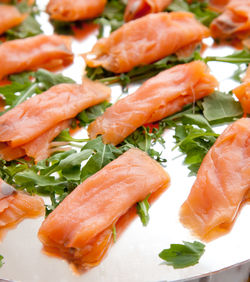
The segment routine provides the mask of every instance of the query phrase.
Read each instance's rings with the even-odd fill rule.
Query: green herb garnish
[[[142,201],[137,203],[136,207],[137,213],[139,216],[143,225],[143,226],[147,226],[148,223],[150,218],[149,215],[148,210],[149,212],[150,205],[148,201],[148,199],[150,195],[149,195]]]
[[[4,258],[1,254],[0,257],[0,267],[2,267],[4,263],[3,260]]]

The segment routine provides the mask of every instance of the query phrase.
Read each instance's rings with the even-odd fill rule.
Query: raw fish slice
[[[103,38],[98,41],[90,52],[84,55],[85,61],[89,67],[96,67],[101,66],[110,71],[117,73],[128,72],[136,66],[149,64],[175,52],[196,42],[200,42],[203,38],[209,36],[209,30],[195,19],[193,14],[185,12],[173,12],[171,13],[163,13],[151,14],[125,24],[120,28],[112,33],[108,38]]]
[[[205,157],[198,172],[197,178],[187,199],[181,207],[180,216],[181,222],[187,227],[191,229],[194,234],[204,240],[211,240],[227,232],[232,225],[238,213],[241,204],[250,197],[250,118],[243,118],[226,127],[228,128],[222,133]]]
[[[220,12],[224,11],[226,6],[229,2],[231,0],[210,0],[209,3],[209,7],[214,10],[218,12]]]
[[[250,36],[250,0],[231,0],[226,7],[223,13],[212,21],[210,27],[213,38],[228,39],[232,39],[236,37],[242,39],[246,38]]]
[[[0,45],[1,68],[0,69],[0,80],[4,77],[10,74],[16,73],[28,70],[35,70],[42,67],[50,69],[58,68],[72,63],[73,59],[73,55],[70,48],[70,39],[62,36],[54,35],[49,36],[45,35],[39,35],[24,39],[19,39],[5,42]]]
[[[165,9],[171,4],[172,0],[128,0],[128,4],[127,4],[124,16],[124,18],[126,22],[146,15],[147,14],[152,13],[156,13],[161,12]]]
[[[181,110],[184,105],[194,102],[199,99],[212,93],[219,82],[209,73],[206,64],[200,61],[195,61],[188,64],[179,65],[164,71],[144,83],[135,93],[120,100],[106,110],[103,115],[99,117],[89,125],[88,131],[91,138],[102,135],[104,143],[111,143],[116,145],[121,142],[137,128],[147,123],[154,122]]]
[[[72,84],[59,84],[50,88],[49,90],[33,97],[27,100],[14,108],[10,110],[0,117],[0,142],[7,142],[9,146],[14,148],[25,144],[33,140],[50,129],[55,126],[60,122],[75,117],[80,112],[89,107],[100,103],[109,98],[110,94],[110,88],[100,83],[92,81],[88,79],[84,79],[82,85]]]
[[[103,11],[105,7],[107,0],[73,0],[75,1],[67,0],[50,0],[47,6],[47,13],[49,14],[52,19],[64,21],[71,21],[91,19],[99,16]]]
[[[144,200],[147,195],[156,191],[161,188],[166,187],[169,181],[169,176],[162,167],[145,153],[137,149],[131,149],[107,165],[94,175],[90,177],[81,184],[69,195],[62,202],[46,219],[43,223],[39,231],[39,238],[42,242],[46,252],[63,257],[76,266],[81,269],[97,265],[108,249],[112,241],[112,228],[121,217],[126,214],[133,205],[139,201]]]
[[[13,27],[18,25],[25,19],[26,15],[22,15],[16,7],[9,5],[0,5],[0,17],[1,21],[0,26],[0,35],[9,29]]]
[[[44,215],[45,210],[44,205],[42,198],[36,195],[35,196],[31,196],[22,192],[17,191],[12,194],[6,197],[0,199],[0,237],[2,237],[6,230],[15,226],[21,221],[25,218],[29,218],[36,217]],[[0,185],[2,186],[4,183],[0,178]]]
[[[239,86],[233,90],[233,92],[239,100],[244,111],[244,113],[249,114],[250,114],[250,66],[248,66],[248,67],[245,78],[243,79],[243,83]]]

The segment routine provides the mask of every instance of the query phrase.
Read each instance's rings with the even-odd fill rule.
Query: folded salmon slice
[[[6,42],[0,45],[1,68],[0,69],[0,80],[4,77],[10,74],[16,73],[29,70],[35,70],[42,67],[48,69],[54,69],[65,66],[73,62],[73,55],[70,48],[70,39],[62,36],[53,35],[49,36],[45,35],[38,35],[36,36],[24,39],[19,39]]]
[[[109,37],[100,39],[89,53],[83,55],[88,66],[91,67],[96,67],[101,66],[110,71],[117,73],[128,72],[136,66],[149,64],[175,52],[196,42],[200,42],[203,38],[209,36],[209,30],[195,19],[193,14],[185,12],[173,12],[171,13],[163,13],[151,14],[125,24],[120,28],[112,33]]]
[[[146,15],[150,13],[156,13],[161,12],[165,9],[171,4],[172,0],[128,0],[124,16],[125,22],[135,19],[139,18]]]
[[[19,191],[15,191],[10,195],[2,198],[0,197],[0,239],[8,229],[14,227],[21,221],[25,218],[31,218],[40,216],[44,215],[45,211],[44,203],[42,198],[38,196],[31,196]],[[6,184],[1,178],[0,181],[0,195],[2,190]]]
[[[232,225],[235,219],[241,205],[244,201],[250,198],[250,118],[243,118],[226,127],[228,128],[222,133],[205,157],[198,172],[197,178],[187,199],[181,207],[180,216],[181,222],[187,227],[191,229],[194,234],[204,240],[211,240],[227,232]]]
[[[49,90],[33,97],[10,110],[0,117],[0,142],[6,142],[10,147],[14,148],[28,143],[58,124],[63,121],[75,117],[80,112],[89,107],[100,103],[109,98],[111,92],[110,88],[100,83],[92,81],[88,79],[84,79],[82,85],[72,84],[59,84],[50,88]]]
[[[20,13],[18,9],[16,7],[8,5],[0,5],[0,16],[1,20],[0,29],[0,35],[9,29],[13,27],[18,25],[25,19],[26,15]]]
[[[225,10],[226,5],[228,4],[230,0],[210,0],[209,3],[209,7],[213,10],[218,11],[216,12],[221,12]]]
[[[77,0],[73,1],[69,0],[50,0],[48,4],[46,9],[47,13],[49,13],[51,18],[56,20],[67,21],[71,21],[91,19],[99,16],[103,11],[105,7],[107,0]]]
[[[225,8],[224,12],[218,17],[213,20],[210,26],[211,33],[214,38],[225,39],[232,39],[235,37],[242,39],[246,38],[250,36],[250,0],[231,0]]]
[[[166,187],[169,181],[169,176],[162,167],[145,153],[137,149],[131,149],[107,165],[94,175],[90,177],[81,184],[68,196],[64,200],[46,219],[40,228],[38,236],[44,245],[44,250],[49,253],[63,257],[73,264],[79,269],[85,269],[89,267],[97,265],[103,257],[112,242],[112,228],[119,220],[119,219],[128,212],[131,207],[139,201],[144,200],[147,195],[161,188]]]
[[[207,65],[200,61],[195,61],[188,64],[179,65],[160,73],[156,76],[143,83],[141,87],[134,93],[120,100],[106,110],[103,115],[99,117],[89,125],[88,130],[90,137],[94,138],[98,135],[102,135],[104,143],[111,143],[116,145],[121,142],[137,128],[145,124],[160,120],[165,117],[181,110],[184,105],[194,102],[199,99],[212,93],[218,84],[217,80],[210,74]]]
[[[243,83],[239,86],[233,90],[233,92],[239,100],[243,109],[245,114],[250,114],[250,66],[248,66],[245,78],[243,79]]]

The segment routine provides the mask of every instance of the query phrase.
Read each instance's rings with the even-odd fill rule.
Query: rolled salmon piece
[[[45,35],[39,35],[24,39],[19,39],[5,42],[0,45],[1,68],[0,69],[0,80],[4,77],[10,74],[31,70],[35,70],[42,67],[48,69],[55,69],[61,67],[66,66],[72,63],[73,59],[73,55],[71,51],[70,44],[70,39],[64,36],[53,35],[49,36]]]
[[[250,0],[231,0],[225,8],[224,12],[219,16],[213,20],[210,26],[211,34],[214,38],[223,39],[232,39],[236,37],[242,39],[246,38],[250,36]]]
[[[96,67],[101,66],[107,70],[117,73],[127,72],[131,70],[136,66],[149,64],[165,57],[191,44],[200,42],[204,38],[209,36],[209,29],[204,26],[197,21],[193,14],[185,12],[173,12],[171,13],[163,13],[151,14],[136,20],[127,23],[115,31],[107,38],[103,38],[98,41],[90,52],[83,55],[87,65],[90,67]]]
[[[59,84],[50,88],[48,91],[44,92],[29,99],[10,110],[0,117],[0,145],[3,143],[13,148],[21,146],[33,140],[61,122],[72,118],[85,109],[89,107],[100,103],[109,98],[111,92],[110,88],[100,83],[92,81],[88,79],[84,79],[82,85],[74,84]]]
[[[242,118],[227,127],[225,131],[221,134],[215,143],[205,157],[198,172],[196,180],[187,199],[182,206],[180,212],[180,221],[197,236],[204,240],[208,241],[216,238],[229,231],[236,217],[243,202],[249,199],[250,195],[250,118]]]
[[[90,177],[77,187],[72,193],[68,195],[58,207],[46,218],[41,227],[38,234],[39,238],[43,244],[45,252],[64,258],[81,270],[98,265],[104,256],[112,242],[112,229],[123,215],[125,215],[133,205],[140,201],[145,199],[149,194],[166,187],[170,180],[168,175],[162,167],[145,153],[137,149],[131,149],[107,165],[95,174]]]
[[[225,10],[226,5],[228,4],[230,0],[209,0],[209,7],[213,10],[217,12],[221,12]]]
[[[50,15],[51,20],[52,19],[63,21],[70,21],[83,20],[92,19],[98,17],[103,11],[105,7],[107,0],[77,0],[73,1],[69,0],[50,0],[47,6],[46,12]]]
[[[5,183],[1,178],[0,180],[0,240],[8,229],[14,227],[21,221],[25,218],[31,218],[41,216],[45,214],[45,208],[44,203],[42,198],[36,195],[32,196],[19,191],[12,190],[11,194],[6,196],[6,190],[10,190],[9,185]],[[1,195],[5,195],[3,198]]]
[[[18,9],[14,6],[8,5],[0,5],[0,17],[1,21],[0,26],[0,35],[2,34],[9,29],[18,25],[26,18],[26,15],[20,13]]]
[[[123,140],[139,127],[147,123],[154,122],[179,111],[187,104],[192,103],[201,98],[213,93],[215,88],[218,84],[217,80],[210,74],[207,65],[200,61],[195,61],[190,63],[176,66],[160,73],[156,76],[148,80],[134,93],[120,100],[106,110],[103,115],[99,117],[89,125],[88,130],[91,139],[101,134],[104,143],[110,143],[116,145],[123,141]]]
[[[243,83],[239,86],[233,90],[233,92],[239,100],[245,114],[250,114],[250,66],[248,66],[245,78],[243,79]]]
[[[125,21],[128,22],[128,21],[136,19],[146,15],[150,13],[157,13],[161,12],[165,9],[171,4],[172,0],[128,0],[124,16]]]

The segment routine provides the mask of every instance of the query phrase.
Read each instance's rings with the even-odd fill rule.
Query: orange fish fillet
[[[109,98],[110,94],[110,88],[100,83],[92,81],[88,79],[84,79],[82,85],[72,84],[60,84],[52,87],[47,91],[33,97],[10,110],[0,117],[0,142],[7,142],[8,145],[13,148],[23,145],[33,140],[50,129],[55,126],[60,122],[75,117],[80,112],[89,107],[100,103]]]
[[[226,7],[223,13],[218,17],[213,20],[210,26],[211,33],[214,38],[226,39],[230,39],[236,37],[242,39],[246,38],[250,36],[250,0],[231,0]]]
[[[192,230],[194,234],[204,240],[211,240],[227,232],[231,226],[236,216],[243,201],[250,197],[250,118],[242,118],[232,124],[222,133],[205,157],[198,172],[197,178],[187,199],[181,207],[180,216],[180,220],[184,225]]]
[[[120,28],[112,33],[108,38],[103,38],[98,41],[90,52],[84,55],[85,61],[89,67],[96,67],[101,66],[108,70],[117,73],[128,72],[136,66],[149,64],[175,52],[180,49],[186,47],[190,44],[201,41],[205,37],[209,36],[209,30],[195,19],[193,14],[185,12],[173,12],[171,13],[163,13],[151,14],[125,24]]]
[[[139,18],[146,15],[150,13],[157,13],[162,11],[166,8],[171,4],[172,0],[128,0],[128,4],[127,4],[124,16],[125,22],[135,19]]]
[[[220,12],[224,11],[226,6],[229,2],[231,0],[210,0],[209,3],[209,7],[214,10],[218,12]]]
[[[25,19],[26,15],[22,15],[16,7],[8,5],[0,5],[0,17],[1,21],[0,26],[0,34],[4,33],[4,32],[13,27],[18,25]]]
[[[30,217],[36,217],[44,215],[45,210],[44,205],[43,199],[38,196],[31,196],[22,192],[17,191],[19,192],[15,192],[9,196],[0,199],[0,239],[8,229],[13,227],[17,225],[21,221],[25,218]],[[4,182],[0,178],[0,187]]]
[[[6,42],[0,45],[1,68],[0,69],[0,80],[4,77],[10,74],[24,71],[29,70],[35,70],[42,67],[48,69],[52,69],[68,65],[73,62],[73,55],[70,48],[70,40],[66,37],[54,35],[50,36],[44,35],[39,35],[24,39],[19,39]]]
[[[43,223],[39,231],[39,238],[42,242],[46,252],[63,257],[76,266],[81,269],[87,268],[99,264],[102,258],[112,242],[112,227],[116,224],[120,217],[126,213],[133,205],[139,201],[144,200],[147,195],[161,188],[166,187],[169,181],[169,176],[162,167],[145,153],[137,149],[131,149],[121,156],[107,165],[101,170],[94,175],[90,177],[77,187],[47,218]]]
[[[135,130],[144,124],[154,122],[181,110],[184,105],[194,102],[199,99],[212,93],[218,84],[217,80],[210,74],[205,63],[199,61],[195,61],[188,64],[179,65],[164,71],[144,83],[135,93],[120,100],[106,110],[103,115],[99,117],[89,125],[88,131],[91,138],[95,138],[99,134],[103,136],[103,142],[117,145]]]
[[[248,67],[245,78],[243,79],[243,83],[239,86],[233,90],[233,92],[239,100],[241,104],[245,114],[250,114],[250,66],[248,66]]]
[[[107,0],[73,0],[75,1],[67,0],[50,0],[48,4],[46,9],[47,13],[49,13],[51,18],[56,20],[67,21],[71,21],[91,19],[99,16],[103,11],[105,7]]]

